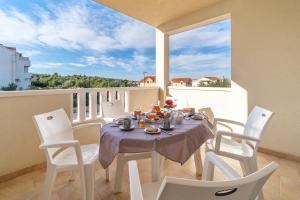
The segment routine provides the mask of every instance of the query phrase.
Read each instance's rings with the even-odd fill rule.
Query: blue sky
[[[141,79],[142,72],[146,71],[148,75],[155,75],[155,28],[112,10],[90,0],[70,0],[66,1],[58,0],[0,0],[0,35],[0,43],[9,46],[16,46],[17,50],[30,58],[32,63],[30,73],[52,73],[56,72],[63,75],[81,74],[105,77],[120,78],[136,80]],[[170,47],[170,77],[185,77],[198,78],[204,76],[224,76],[230,78],[230,52],[230,20],[220,22],[171,36]]]

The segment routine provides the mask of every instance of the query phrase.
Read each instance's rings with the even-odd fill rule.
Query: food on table
[[[138,116],[141,115],[141,110],[135,110],[134,112],[134,116]]]
[[[183,109],[184,114],[185,113],[189,113],[190,112],[190,108],[186,107],[184,108]]]
[[[150,133],[154,133],[158,132],[158,128],[151,127],[147,127],[149,128],[146,128],[146,131]]]
[[[157,116],[157,114],[153,112],[149,113],[148,113],[147,117],[152,120],[155,120]]]
[[[160,112],[161,109],[159,105],[154,105],[153,107],[153,111],[156,111],[157,113]]]

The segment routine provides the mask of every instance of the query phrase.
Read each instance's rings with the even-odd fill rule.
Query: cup
[[[170,119],[168,117],[167,119],[163,119],[162,122],[162,127],[165,129],[170,129],[171,125]]]
[[[125,129],[130,129],[131,127],[131,119],[129,118],[124,118],[123,123],[124,130]]]
[[[190,115],[194,115],[195,113],[195,108],[190,108],[189,113]]]

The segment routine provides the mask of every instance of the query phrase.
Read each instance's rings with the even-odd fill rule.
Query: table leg
[[[199,149],[195,151],[194,156],[195,165],[196,171],[196,175],[200,176],[202,175],[202,171],[203,169],[201,156],[200,147]]]
[[[116,173],[115,178],[114,188],[114,192],[117,193],[122,191],[122,184],[123,170],[125,163],[126,165],[126,160],[124,155],[125,154],[122,153],[118,154],[117,159]]]
[[[152,154],[152,181],[154,182],[159,180],[160,169],[159,154],[157,152],[153,151]]]

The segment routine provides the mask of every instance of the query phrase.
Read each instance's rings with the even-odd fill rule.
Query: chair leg
[[[194,159],[196,171],[196,175],[200,176],[202,175],[202,171],[203,169],[201,156],[200,147],[199,149],[195,151],[194,155]]]
[[[84,166],[85,178],[86,194],[86,200],[93,200],[94,198],[94,191],[95,175],[95,163],[87,165]]]
[[[57,172],[55,167],[53,166],[47,166],[47,171],[45,183],[43,191],[43,195],[42,199],[45,200],[49,200],[51,195],[51,193],[55,180]]]
[[[154,182],[159,180],[160,170],[160,160],[159,162],[160,156],[157,152],[153,151],[152,154],[152,181]]]
[[[106,181],[109,182],[109,167],[105,169],[106,177]]]
[[[84,170],[85,172],[84,166],[79,166],[79,171],[81,183],[82,191],[83,200],[86,200],[86,185],[85,174]]]
[[[119,154],[117,158],[117,163],[115,179],[114,190],[115,193],[121,192],[122,190],[122,185],[123,169],[126,162],[125,157],[124,159],[124,154]]]

